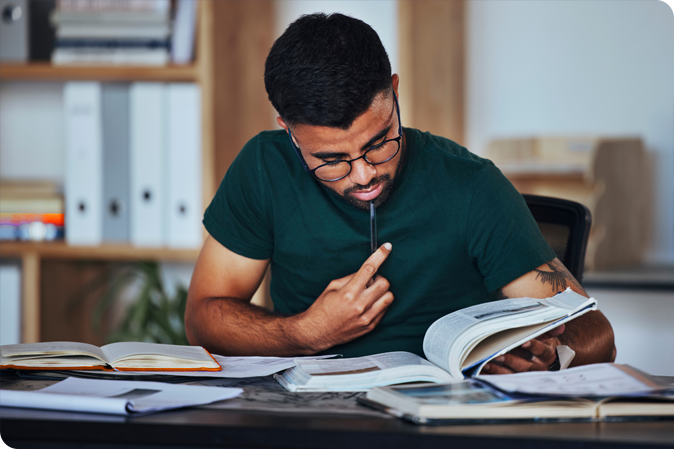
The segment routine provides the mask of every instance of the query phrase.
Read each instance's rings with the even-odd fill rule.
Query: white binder
[[[164,245],[165,241],[162,216],[164,196],[162,175],[165,155],[164,123],[165,119],[165,86],[160,83],[141,82],[130,85],[130,197],[130,240],[134,246],[158,247]]]
[[[69,82],[64,87],[65,139],[66,147],[65,210],[65,225],[66,241],[72,245],[99,245],[102,240],[102,143],[101,120],[101,85],[95,82]]]
[[[201,147],[201,101],[199,85],[191,83],[173,83],[168,85],[169,118],[168,123],[168,186],[167,190],[169,197],[167,208],[168,238],[168,245],[172,247],[185,248],[199,248],[203,241],[201,219],[203,211],[202,204],[202,170]]]
[[[129,239],[129,114],[129,84],[115,83],[107,83],[102,85],[102,120],[103,156],[103,242],[126,243]]]

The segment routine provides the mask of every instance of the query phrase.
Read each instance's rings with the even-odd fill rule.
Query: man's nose
[[[364,158],[361,158],[357,160],[352,162],[352,166],[351,171],[349,175],[349,180],[355,184],[359,185],[364,186],[368,185],[377,174],[376,167],[366,162]]]

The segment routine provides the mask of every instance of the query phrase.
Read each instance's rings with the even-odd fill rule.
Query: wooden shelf
[[[53,65],[49,63],[34,63],[22,64],[2,63],[0,67],[0,80],[5,81],[11,80],[22,81],[57,81],[80,80],[109,81],[163,81],[167,82],[186,81],[194,82],[198,80],[198,71],[195,65],[144,66],[101,66],[95,65],[85,66]]]
[[[1,242],[0,247],[0,257],[6,258],[11,257],[21,258],[29,254],[34,254],[43,259],[70,259],[124,261],[139,260],[180,261],[195,262],[199,253],[199,249],[150,248],[135,247],[126,245],[78,246],[70,246],[63,242],[47,242],[41,243],[19,242]]]

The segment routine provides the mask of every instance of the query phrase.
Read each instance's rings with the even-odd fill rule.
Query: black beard
[[[368,185],[364,186],[356,185],[345,190],[341,195],[348,202],[355,207],[362,210],[369,211],[370,205],[370,201],[362,201],[351,195],[351,193],[361,190],[366,190],[377,184],[382,183],[382,192],[373,200],[376,208],[377,208],[384,204],[390,196],[393,189],[393,182],[389,174],[385,174],[373,179]]]

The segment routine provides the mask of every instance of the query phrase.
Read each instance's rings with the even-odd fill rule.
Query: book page
[[[575,367],[560,371],[530,372],[501,375],[479,375],[477,378],[490,384],[508,393],[520,393],[553,396],[610,396],[639,394],[651,392],[662,388],[649,382],[644,378],[637,378],[619,365],[604,363]]]
[[[83,355],[94,357],[102,361],[108,361],[102,349],[90,344],[74,342],[42,342],[40,343],[18,344],[0,346],[0,354],[4,357],[12,357],[12,360],[16,361],[27,358],[50,356]]]
[[[177,359],[200,361],[206,362],[210,364],[214,363],[210,355],[202,347],[196,346],[174,345],[140,342],[123,342],[109,344],[101,348],[103,352],[108,358],[109,362],[113,364],[123,358],[136,355],[161,355],[173,357]]]
[[[454,312],[439,319],[430,326],[425,335],[423,343],[423,350],[429,360],[449,372],[449,351],[462,334],[466,332],[469,328],[481,322],[497,318],[545,308],[539,301],[528,298],[518,298],[484,303]]]
[[[323,360],[296,360],[297,366],[299,366],[307,373],[313,376],[353,374],[374,371],[383,370],[400,366],[417,365],[422,365],[433,366],[433,364],[414,354],[407,352],[399,351],[354,358]]]
[[[575,311],[597,303],[594,299],[585,297],[569,289],[550,298],[542,299],[523,297],[489,302],[473,306],[454,312],[435,321],[426,332],[423,343],[423,349],[427,359],[449,372],[454,377],[461,378],[459,366],[461,359],[465,358],[465,353],[484,337],[501,330],[554,320],[571,314]],[[455,355],[450,357],[450,352]]]

